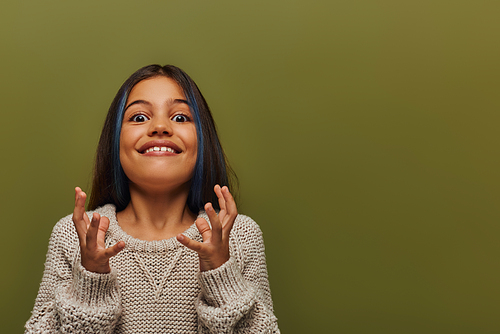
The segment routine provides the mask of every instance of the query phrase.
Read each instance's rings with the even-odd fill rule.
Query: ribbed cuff
[[[248,288],[240,269],[233,257],[228,260],[228,261],[219,267],[210,271],[200,272],[198,276],[202,291],[202,295],[208,305],[219,307],[234,300],[246,292],[248,292]]]
[[[119,294],[117,286],[117,277],[116,270],[112,268],[110,273],[104,274],[96,273],[88,271],[80,264],[74,269],[73,273],[74,277],[72,287],[73,292],[75,297],[78,302],[84,305],[88,305],[90,307],[105,307],[110,305],[110,303],[115,303],[119,301]]]

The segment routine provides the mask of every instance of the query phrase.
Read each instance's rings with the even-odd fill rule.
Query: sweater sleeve
[[[268,278],[263,239],[261,231],[257,224],[248,217],[239,215],[231,233],[231,258],[225,264],[213,270],[199,273],[199,280],[201,287],[201,293],[196,305],[199,318],[199,333],[280,333],[274,313]]]
[[[117,286],[117,276],[115,270],[108,274],[100,274],[90,272],[80,265],[78,239],[70,215],[60,221],[54,228],[49,243],[49,247],[46,259],[44,272],[32,314],[25,326],[25,333],[111,333],[119,317],[121,310],[119,292]]]

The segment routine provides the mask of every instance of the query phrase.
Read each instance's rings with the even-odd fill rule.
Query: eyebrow
[[[144,104],[150,106],[152,106],[153,105],[149,102],[145,100],[136,100],[132,102],[127,106],[125,107],[124,112],[130,107],[136,104]],[[174,100],[169,100],[169,105],[180,104],[186,104],[187,106],[191,106],[190,105],[187,100],[181,99],[172,99]]]

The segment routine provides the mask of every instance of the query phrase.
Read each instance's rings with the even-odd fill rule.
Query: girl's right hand
[[[94,213],[91,222],[85,211],[86,194],[79,187],[75,187],[75,206],[72,219],[74,223],[79,239],[81,252],[81,262],[82,266],[89,271],[99,273],[108,273],[112,270],[109,265],[109,259],[119,253],[125,247],[125,243],[121,241],[111,247],[105,249],[105,234],[109,227],[109,219],[106,217],[101,217],[98,213]]]

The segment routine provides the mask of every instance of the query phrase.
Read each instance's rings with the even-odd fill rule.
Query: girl
[[[122,85],[109,110],[97,150],[92,190],[88,205],[89,212],[85,212],[86,194],[79,188],[75,188],[75,207],[73,213],[57,222],[51,235],[44,273],[32,315],[26,325],[27,333],[279,333],[269,287],[262,235],[258,225],[248,217],[237,213],[236,204],[229,190],[228,167],[208,105],[194,82],[185,72],[174,66],[149,65],[138,70]]]

